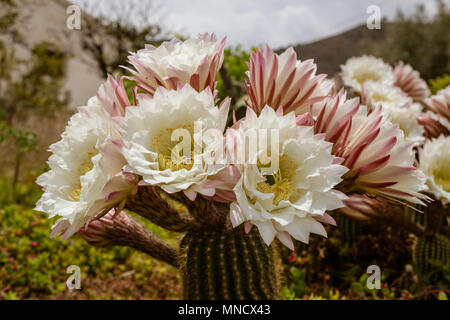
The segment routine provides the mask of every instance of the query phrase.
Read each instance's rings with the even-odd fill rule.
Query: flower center
[[[435,181],[438,185],[442,186],[445,191],[450,192],[450,171],[446,168],[440,167],[440,168],[433,170],[433,174]]]
[[[377,76],[378,75],[367,72],[363,72],[365,71],[356,73],[354,77],[357,82],[361,85],[368,80],[372,80],[377,81],[381,79]]]
[[[82,161],[77,170],[79,177],[80,177],[92,170],[94,165],[92,161],[92,157],[94,157],[97,153],[98,155],[98,150],[95,149],[94,151],[88,152],[84,161]],[[67,194],[67,198],[71,201],[78,201],[80,200],[81,192],[82,188],[80,179],[77,181],[79,182],[72,185],[72,189],[68,195]]]
[[[291,196],[295,189],[291,186],[290,181],[286,178],[282,177],[279,170],[276,174],[272,175],[265,176],[266,181],[258,183],[256,189],[263,193],[273,193],[274,195],[273,204],[277,205],[284,200],[289,200],[290,196]]]
[[[377,102],[388,102],[390,101],[387,96],[386,96],[383,94],[379,92],[375,92],[372,96],[372,99]]]
[[[292,195],[296,189],[291,183],[290,179],[294,176],[297,165],[293,162],[284,154],[280,159],[280,167],[277,172],[272,175],[265,175],[266,181],[261,182],[257,183],[257,190],[263,193],[273,193],[274,197],[273,201],[274,205],[278,205],[282,201],[289,200]],[[262,166],[259,162],[257,167],[261,169]]]
[[[190,142],[190,155],[186,155],[180,144],[180,141],[172,141],[172,134],[175,129],[171,128],[166,128],[160,131],[153,139],[153,146],[155,147],[158,154],[158,162],[160,170],[164,170],[169,169],[173,171],[178,171],[182,169],[190,170],[193,166],[193,161],[192,161],[194,153],[193,135],[194,127],[193,125],[184,125],[177,129],[184,129],[189,132]]]

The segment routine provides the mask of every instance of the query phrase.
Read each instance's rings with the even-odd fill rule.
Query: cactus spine
[[[245,234],[241,227],[237,229],[197,233],[198,232],[188,232],[184,237],[181,244],[183,265],[182,265],[185,299],[253,299],[277,299],[279,290],[279,280],[276,269],[276,257],[274,245],[268,246],[263,242],[255,227],[249,234]]]
[[[363,226],[361,221],[355,220],[350,218],[344,214],[337,211],[334,217],[335,217],[336,222],[338,229],[342,236],[343,241],[347,242],[351,244],[355,243],[360,235],[363,234]]]
[[[418,273],[421,277],[426,276],[432,269],[432,265],[429,261],[438,261],[442,263],[446,263],[450,258],[450,245],[448,239],[444,236],[437,234],[430,239],[426,237],[418,238],[414,248],[413,255],[414,262],[416,269]]]

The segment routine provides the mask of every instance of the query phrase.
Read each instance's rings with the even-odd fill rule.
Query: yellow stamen
[[[389,102],[390,100],[384,95],[378,92],[377,92],[373,94],[372,98],[377,102]]]
[[[440,169],[435,169],[433,172],[433,174],[436,184],[442,186],[445,191],[450,192],[450,171],[446,168],[438,168]]]
[[[264,193],[273,193],[274,197],[273,201],[274,205],[278,205],[281,201],[285,200],[289,200],[296,189],[295,187],[291,185],[291,178],[295,177],[295,173],[298,167],[298,165],[294,162],[286,155],[282,155],[279,160],[279,170],[272,175],[265,175],[266,181],[260,182],[257,185],[257,190]],[[258,168],[261,169],[262,167],[269,168],[271,164],[263,165],[258,161]]]
[[[263,193],[273,193],[274,195],[273,204],[277,205],[283,200],[289,200],[292,194],[295,190],[295,188],[291,186],[290,182],[287,178],[283,178],[280,171],[279,171],[273,175],[266,176],[266,181],[258,183],[256,189]]]
[[[67,198],[71,201],[78,201],[80,200],[81,190],[81,184],[78,184],[74,185],[72,190],[67,196]]]
[[[193,166],[193,160],[194,148],[193,141],[191,141],[191,158],[183,154],[183,150],[180,146],[178,141],[171,141],[172,134],[175,129],[171,128],[165,128],[158,133],[153,139],[152,143],[158,154],[158,162],[160,170],[164,170],[169,169],[173,171],[177,171],[183,169],[190,170]],[[193,136],[194,126],[192,125],[186,125],[178,127],[181,129],[186,129],[191,133],[191,137]]]
[[[93,169],[94,165],[92,161],[92,157],[94,157],[97,153],[98,155],[98,150],[94,150],[92,151],[87,153],[85,160],[81,162],[80,166],[78,167],[77,171],[80,177],[84,175]],[[73,185],[72,184],[72,189],[68,195],[67,194],[67,198],[71,201],[79,201],[80,199],[82,187],[79,179],[78,182]]]
[[[172,152],[171,156],[164,155],[162,154],[158,154],[158,160],[159,166],[161,170],[169,169],[173,171],[177,171],[183,169],[190,170],[193,165],[193,161],[191,161],[189,157],[183,155],[183,149],[175,146]]]
[[[363,83],[369,80],[373,80],[376,81],[380,80],[378,76],[377,75],[366,72],[355,73],[354,79],[361,85],[363,85]]]

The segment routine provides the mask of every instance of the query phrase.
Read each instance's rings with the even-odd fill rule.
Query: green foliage
[[[11,198],[11,184],[6,181],[0,180],[0,296],[4,299],[20,299],[44,296],[59,295],[67,291],[66,282],[68,275],[65,271],[69,265],[80,265],[82,276],[82,287],[89,284],[89,278],[106,279],[113,277],[118,281],[120,275],[131,270],[135,271],[134,280],[138,286],[144,286],[153,277],[160,279],[163,274],[167,273],[167,267],[173,273],[172,267],[158,264],[132,249],[123,247],[105,248],[94,248],[76,235],[66,241],[62,241],[58,238],[50,238],[51,225],[54,219],[49,219],[44,215],[31,209],[41,194],[36,185],[32,183],[20,186],[19,202]],[[169,238],[174,241],[173,236],[154,226],[147,226],[164,239]],[[172,290],[167,293],[171,295],[177,294]],[[91,298],[101,298],[101,296],[95,296]]]
[[[68,95],[62,93],[62,80],[65,76],[65,66],[66,58],[64,53],[54,44],[47,42],[38,43],[31,49],[31,59],[24,61],[17,59],[13,50],[8,48],[0,41],[0,143],[4,148],[8,148],[12,151],[6,156],[13,158],[4,160],[13,162],[13,186],[19,180],[22,158],[28,152],[38,151],[38,139],[37,134],[24,128],[23,122],[33,116],[41,117],[45,116],[52,117],[67,106]]]
[[[82,30],[83,34],[82,40],[84,49],[90,52],[96,61],[105,79],[108,74],[112,74],[120,69],[120,66],[126,65],[129,52],[133,52],[144,48],[146,44],[158,45],[161,41],[156,41],[155,38],[161,38],[162,31],[160,27],[156,25],[149,25],[144,28],[138,29],[124,19],[117,21],[111,21],[109,16],[101,16],[95,19],[85,19]]]
[[[33,48],[29,71],[23,76],[23,81],[11,84],[13,88],[12,95],[13,99],[10,100],[6,108],[8,112],[8,117],[16,115],[22,118],[26,117],[31,113],[41,112],[44,115],[50,116],[55,112],[62,109],[67,106],[68,98],[68,94],[61,94],[62,88],[62,80],[65,75],[65,67],[66,57],[59,48],[52,44],[47,42],[43,42],[38,44]]]
[[[39,150],[37,146],[37,137],[36,133],[24,130],[19,129],[8,125],[4,121],[0,119],[0,145],[7,141],[13,141],[15,145],[16,145],[18,149],[18,153],[21,154],[28,152],[37,151]]]
[[[440,90],[445,88],[450,85],[450,74],[445,74],[443,75],[429,80],[429,82],[430,88],[433,94],[435,94]]]
[[[15,20],[17,16],[17,12],[6,12],[0,19],[0,31],[3,31],[7,29]]]
[[[307,288],[307,284],[305,280],[306,278],[306,270],[304,269],[300,269],[295,267],[291,267],[290,270],[290,279],[292,283],[289,287],[289,291],[296,297],[302,297],[306,294]]]
[[[418,238],[413,252],[414,264],[418,274],[424,282],[429,283],[437,284],[438,287],[445,287],[445,283],[450,283],[450,241],[444,236],[437,234],[430,239],[426,237]]]
[[[13,144],[16,150],[14,160],[14,164],[13,187],[15,188],[17,184],[19,173],[20,163],[22,158],[26,153],[31,152],[35,152],[39,151],[37,144],[37,137],[36,133],[21,129],[8,125],[4,119],[4,115],[1,111],[4,111],[0,109],[0,142],[0,146],[3,146]],[[15,196],[15,189],[13,193]]]
[[[181,250],[185,253],[183,271],[184,295],[186,299],[273,299],[279,296],[279,282],[275,265],[274,247],[265,245],[256,228],[246,235],[240,227],[233,231],[220,230],[220,231],[197,233],[187,233],[181,244]]]
[[[62,80],[65,76],[65,70],[66,56],[58,47],[51,43],[47,42],[37,43],[31,52],[32,56],[29,61],[20,61],[15,58],[14,51],[9,50],[0,44],[0,71],[0,79],[5,80],[5,84],[0,91],[0,107],[4,112],[6,116],[5,121],[11,125],[16,118],[25,119],[31,114],[52,115],[57,111],[61,110],[67,105],[68,99],[68,95],[62,93]],[[23,68],[27,70],[18,81],[12,79],[11,74],[18,71]]]
[[[446,292],[442,292],[442,291],[438,293],[438,300],[448,300],[448,298],[446,294],[444,293]]]
[[[63,52],[55,45],[50,42],[41,42],[34,47],[31,52],[33,56],[34,61],[33,66],[27,75],[37,80],[47,76],[54,78],[62,78],[65,74],[64,70],[65,66],[65,56]]]
[[[371,41],[367,39],[362,41],[361,48],[363,53],[379,56],[389,63],[394,64],[401,60],[412,65],[416,69],[420,72],[423,78],[428,79],[436,77],[444,73],[450,73],[450,31],[450,11],[443,1],[437,1],[438,5],[438,14],[431,20],[427,16],[423,5],[419,5],[415,13],[410,17],[406,17],[403,13],[399,12],[395,21],[386,26],[386,38],[380,42]]]
[[[124,78],[123,81],[124,87],[128,97],[129,101],[132,102],[134,101],[134,93],[133,91],[135,87],[135,83],[131,80]]]
[[[16,3],[12,0],[0,0],[0,31],[4,34],[9,33],[15,41],[21,41],[21,36],[15,27],[15,23],[18,16],[18,7]]]
[[[242,97],[246,93],[242,85],[245,77],[245,73],[248,69],[247,64],[246,64],[249,60],[250,56],[249,52],[242,49],[240,45],[233,47],[229,47],[224,50],[224,61],[223,65],[232,83],[233,89],[229,88],[229,84],[225,83],[224,80],[223,75],[219,73],[218,80],[217,88],[219,92],[219,98],[222,99],[230,95],[230,90],[234,90],[235,99],[237,100]],[[235,100],[234,103],[238,103]]]

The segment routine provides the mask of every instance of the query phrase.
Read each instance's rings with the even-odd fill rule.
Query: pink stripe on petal
[[[376,171],[382,168],[389,162],[390,156],[391,155],[388,155],[384,157],[374,161],[368,164],[361,167],[358,171],[358,175],[360,176],[368,174]]]
[[[384,188],[392,186],[398,183],[396,182],[386,182],[374,183],[363,181],[358,181],[357,183],[365,187],[374,188]]]

